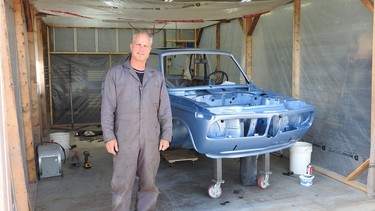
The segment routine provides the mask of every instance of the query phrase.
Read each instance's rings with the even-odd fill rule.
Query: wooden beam
[[[326,170],[326,169],[321,168],[317,166],[313,166],[314,170],[315,171],[327,176],[338,181],[355,188],[360,190],[364,192],[367,192],[365,185],[362,184],[354,181],[348,181],[347,179],[340,175],[334,172]]]
[[[22,110],[24,134],[23,134],[25,142],[26,157],[27,161],[28,177],[30,183],[35,183],[37,179],[35,160],[34,142],[33,137],[31,118],[31,107],[30,99],[31,99],[29,90],[30,86],[29,79],[29,73],[27,65],[27,54],[26,52],[27,46],[25,45],[27,38],[25,37],[26,33],[25,23],[23,15],[23,9],[21,0],[13,0],[14,7],[15,25],[17,46],[18,60],[20,87]]]
[[[26,28],[27,32],[32,32],[33,30],[33,18],[34,14],[32,12],[33,10],[31,4],[30,5],[30,0],[23,0],[23,5],[26,23]]]
[[[3,26],[0,32],[0,49],[3,49],[0,53],[0,111],[0,170],[0,189],[2,192],[0,195],[0,210],[13,210],[14,198],[12,192],[13,191],[11,178],[12,178],[10,163],[9,149],[7,127],[7,114],[5,110],[7,106],[5,96],[3,73],[6,70],[10,69],[10,60],[8,48],[8,43],[9,41],[6,36],[7,35],[6,30],[6,18],[5,7],[8,7],[8,5],[4,5],[5,1],[0,1],[0,24]]]
[[[44,66],[44,51],[43,36],[43,32],[45,32],[45,27],[44,29],[43,24],[40,18],[36,18],[37,46],[37,61],[36,70],[39,74],[38,75],[38,79],[39,85],[38,87],[40,92],[38,94],[39,98],[40,108],[42,108],[40,113],[41,119],[41,129],[42,135],[43,137],[47,137],[49,132],[48,120],[47,115],[47,99],[45,83],[45,70],[46,70]]]
[[[300,40],[300,16],[301,0],[294,0],[294,5],[293,26],[293,42],[292,63],[292,96],[295,98],[299,99],[300,97]]]
[[[204,30],[202,27],[201,29],[197,29],[198,31],[198,33],[196,41],[196,47],[199,47],[200,42],[202,37],[203,31]]]
[[[367,192],[369,196],[375,196],[375,17],[373,14],[373,24],[372,51],[372,72],[371,99],[371,118],[370,139],[370,152],[369,165],[367,181]]]
[[[362,172],[368,168],[369,164],[369,159],[366,160],[366,161],[361,164],[358,168],[346,177],[346,180],[350,181],[353,180],[359,176]]]
[[[163,33],[164,31],[163,36],[163,47],[167,47],[167,34],[165,29],[163,29]],[[48,51],[50,51],[49,49]]]
[[[32,120],[33,136],[34,134],[33,140],[34,138],[35,143],[40,143],[42,140],[41,136],[42,138],[40,127],[40,108],[38,96],[38,85],[37,81],[36,62],[37,64],[36,57],[36,47],[35,49],[36,44],[35,35],[36,33],[34,29],[35,25],[34,24],[32,32],[28,32],[28,38],[29,60],[29,64],[31,88],[31,98]],[[33,14],[33,18],[35,19],[35,13],[32,7],[31,9],[31,13]],[[32,22],[35,23],[35,21]]]
[[[4,2],[8,3],[7,7],[13,7],[13,5],[9,5],[9,3],[5,1],[1,1],[0,5],[0,24],[3,28],[0,32],[1,53],[0,54],[1,72],[2,76],[0,77],[2,81],[1,86],[2,84],[3,95],[1,98],[4,104],[5,114],[3,118],[6,122],[4,135],[2,134],[8,144],[8,149],[11,172],[11,180],[14,206],[11,210],[30,210],[29,202],[28,198],[29,198],[26,185],[21,143],[19,131],[18,118],[16,106],[14,87],[11,65],[10,61],[11,61],[8,35],[7,18],[5,14],[8,14],[4,6]],[[13,16],[9,17],[13,19]]]
[[[241,28],[244,29],[244,22],[243,18],[237,18],[238,21]],[[245,18],[245,20],[246,20],[246,19]]]
[[[249,34],[250,29],[251,31],[251,27],[253,24],[253,19],[251,18],[247,18],[246,21],[245,39],[246,41],[246,73],[251,79],[253,78],[252,65],[252,55],[253,39],[252,34]]]
[[[247,34],[249,35],[247,36],[252,36],[258,22],[260,18],[260,15],[256,16],[255,16],[252,21],[251,24],[250,28],[249,29]]]
[[[374,8],[374,2],[370,0],[361,0],[361,1],[369,11],[373,14]]]
[[[220,43],[221,39],[221,24],[219,23],[217,24],[216,25],[216,49],[220,49],[221,47]],[[216,70],[220,70],[220,57],[218,54],[216,57]]]

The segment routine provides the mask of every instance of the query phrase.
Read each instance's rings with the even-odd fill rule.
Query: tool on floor
[[[84,151],[83,154],[85,158],[85,161],[83,165],[83,168],[88,169],[90,169],[92,167],[90,163],[88,161],[89,156],[90,158],[90,153],[88,151]]]

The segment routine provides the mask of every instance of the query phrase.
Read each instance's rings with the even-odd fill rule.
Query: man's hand
[[[105,143],[106,148],[108,153],[113,154],[111,155],[116,155],[118,151],[118,143],[116,139],[112,139],[114,140],[111,140]]]
[[[159,145],[159,151],[164,151],[169,148],[170,142],[166,140],[162,139],[161,138]]]

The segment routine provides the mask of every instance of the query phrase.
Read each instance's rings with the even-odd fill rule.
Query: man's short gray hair
[[[153,37],[152,37],[146,32],[139,32],[133,35],[132,43],[133,42],[134,42],[136,36],[139,35],[145,35],[149,37],[150,38],[151,46],[153,42]]]

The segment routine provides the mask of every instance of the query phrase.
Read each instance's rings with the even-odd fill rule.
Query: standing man
[[[159,150],[165,151],[169,146],[172,134],[172,119],[170,103],[168,93],[162,73],[146,64],[148,58],[151,50],[152,41],[147,33],[138,33],[133,37],[133,41],[130,45],[131,54],[131,58],[123,63],[110,69],[107,74],[104,84],[101,113],[101,122],[106,149],[109,153],[113,155],[113,174],[111,183],[112,189],[112,204],[113,210],[117,210],[126,211],[130,210],[132,190],[136,176],[139,176],[139,183],[136,202],[136,211],[155,210],[157,198],[159,191],[155,183],[155,180],[160,161],[160,157]]]

